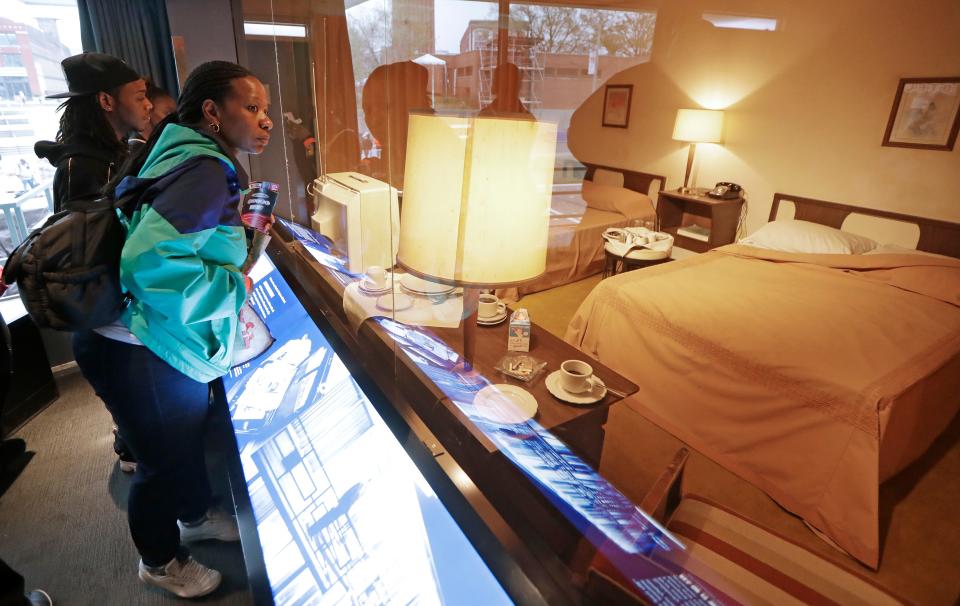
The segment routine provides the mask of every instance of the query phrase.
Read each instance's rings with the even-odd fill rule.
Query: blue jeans
[[[204,516],[212,500],[205,464],[203,439],[208,410],[209,384],[198,382],[177,371],[147,348],[109,339],[91,331],[74,334],[73,346],[75,358],[83,374],[106,405],[138,463],[129,493],[128,520],[132,538],[146,566],[160,566],[187,552],[181,546],[177,521],[196,521]]]

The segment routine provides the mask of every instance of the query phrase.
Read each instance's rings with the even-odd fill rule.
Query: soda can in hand
[[[266,181],[251,182],[249,192],[242,205],[241,218],[244,224],[260,232],[265,233],[269,231],[272,215],[278,198],[279,184]]]

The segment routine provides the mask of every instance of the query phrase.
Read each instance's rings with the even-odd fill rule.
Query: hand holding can
[[[273,221],[273,211],[277,201],[279,190],[279,184],[265,181],[251,182],[251,188],[243,204],[241,212],[241,220],[247,226],[255,230],[252,243],[246,259],[241,268],[242,273],[247,274],[262,254],[270,240],[269,231]]]
[[[241,211],[241,219],[244,224],[262,233],[267,233],[272,223],[272,216],[278,197],[279,187],[277,183],[265,181],[251,182],[249,192],[243,203]]]

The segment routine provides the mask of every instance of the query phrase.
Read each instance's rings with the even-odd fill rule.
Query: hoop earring
[[[211,122],[210,125],[211,130],[216,134],[219,134],[221,130],[221,126],[220,123],[215,122]]]

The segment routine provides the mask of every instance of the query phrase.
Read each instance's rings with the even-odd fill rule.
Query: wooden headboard
[[[913,224],[919,227],[919,239],[916,246],[918,250],[960,258],[960,224],[924,217],[813,199],[781,193],[775,193],[773,199],[769,221],[776,219],[781,201],[792,202],[795,207],[794,219],[808,221],[840,229],[848,215],[855,214],[876,217]]]
[[[639,192],[649,196],[651,185],[654,181],[658,181],[657,191],[663,191],[666,182],[665,176],[614,167],[584,163],[586,167],[585,179],[592,181],[597,168],[622,173],[624,180],[623,188]]]

